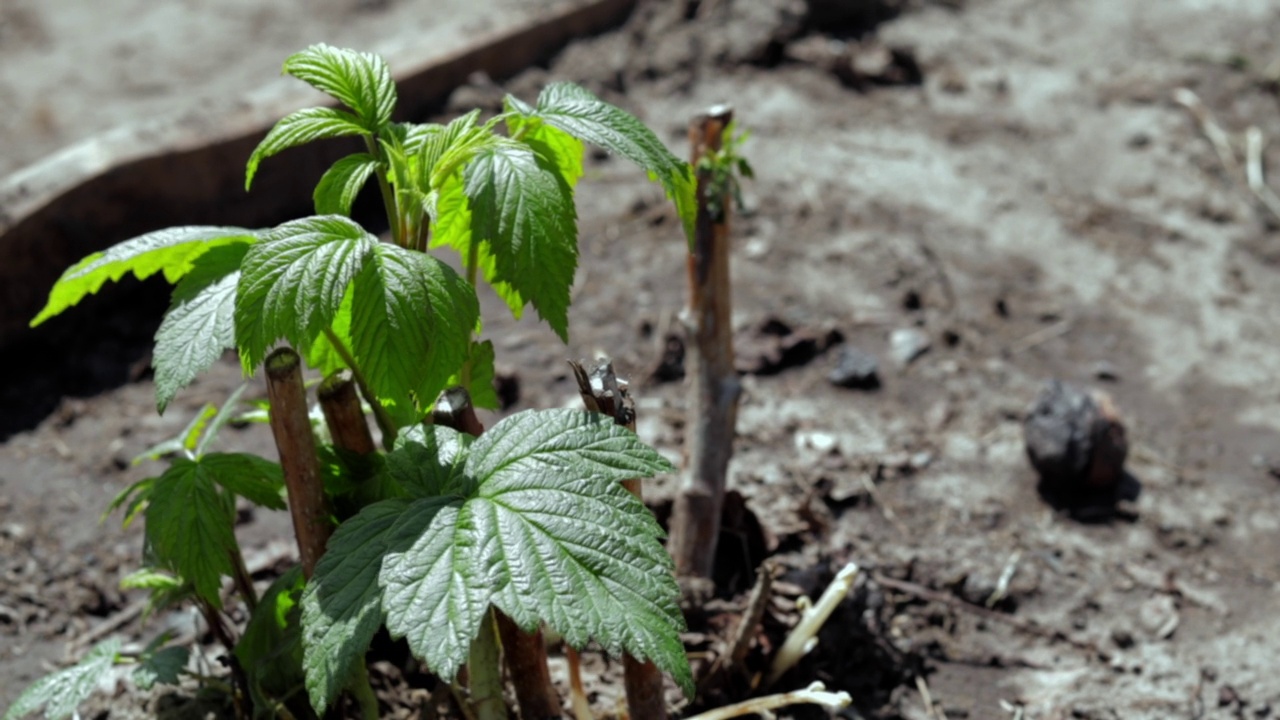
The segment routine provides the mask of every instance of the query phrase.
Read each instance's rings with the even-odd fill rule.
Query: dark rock
[[[875,86],[919,85],[923,82],[924,74],[912,48],[903,46],[890,47],[877,42],[849,44],[845,53],[833,63],[831,70],[843,85],[864,92]]]
[[[796,328],[776,317],[769,317],[735,339],[736,368],[740,373],[756,375],[774,375],[786,369],[806,365],[832,346],[843,341],[843,335],[837,330],[832,329],[824,330],[806,327]]]
[[[835,368],[828,374],[828,378],[831,383],[837,386],[855,389],[875,389],[880,387],[879,368],[878,359],[872,354],[855,347],[846,345],[841,350]]]
[[[1064,500],[1117,492],[1126,476],[1123,466],[1128,450],[1125,428],[1110,396],[1099,391],[1090,392],[1059,380],[1051,380],[1044,386],[1024,417],[1023,428],[1028,457],[1041,478],[1043,491]]]
[[[880,24],[899,15],[906,4],[906,0],[806,0],[807,11],[807,24],[810,29],[819,33],[850,36],[862,36],[870,33]]]

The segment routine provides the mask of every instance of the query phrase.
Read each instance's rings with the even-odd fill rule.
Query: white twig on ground
[[[1021,550],[1016,550],[1010,557],[1005,566],[998,580],[995,588],[987,600],[985,604],[987,608],[992,608],[1004,598],[1007,594],[1010,583],[1016,571],[1021,558]]]
[[[1174,100],[1187,109],[1197,123],[1201,131],[1214,147],[1225,172],[1234,184],[1240,182],[1240,165],[1228,135],[1215,121],[1199,97],[1192,91],[1186,88],[1180,88],[1174,91]],[[1263,137],[1260,129],[1252,125],[1245,133],[1244,181],[1247,188],[1272,215],[1280,220],[1280,198],[1265,182],[1262,158]]]
[[[1276,217],[1280,219],[1280,198],[1266,183],[1263,162],[1263,154],[1264,138],[1261,130],[1255,126],[1250,126],[1246,132],[1246,176],[1249,188],[1261,203]]]
[[[817,645],[817,634],[823,625],[847,594],[860,570],[855,563],[848,563],[838,574],[817,602],[805,610],[800,620],[790,633],[776,655],[764,686],[770,686],[776,681]]]
[[[832,710],[845,709],[851,702],[851,696],[846,692],[827,692],[822,682],[814,682],[805,689],[756,698],[715,709],[699,714],[686,720],[724,720],[749,714],[771,715],[770,711],[777,708],[799,704],[816,704]]]

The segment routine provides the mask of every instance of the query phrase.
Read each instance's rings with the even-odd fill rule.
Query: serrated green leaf
[[[122,527],[127,529],[138,512],[147,501],[156,478],[152,477],[137,481],[116,495],[100,518],[100,522],[105,520],[108,515],[128,503],[128,507],[122,522]]]
[[[295,77],[330,95],[351,108],[360,119],[362,126],[370,132],[376,132],[390,121],[397,99],[396,87],[385,59],[375,54],[333,47],[325,44],[315,44],[291,56],[284,63],[284,73]]]
[[[3,720],[18,720],[44,706],[44,717],[48,720],[60,720],[73,714],[79,704],[85,700],[112,669],[121,645],[120,638],[111,638],[97,645],[77,664],[41,678],[27,688],[4,714]]]
[[[197,457],[204,455],[208,446],[215,440],[222,427],[234,420],[240,398],[248,387],[248,383],[243,383],[229,395],[205,431],[195,448],[195,453]]]
[[[321,139],[358,135],[369,135],[371,131],[363,125],[360,119],[348,112],[332,108],[314,107],[293,112],[278,121],[253,151],[246,165],[245,190],[249,191],[261,161],[287,149]]]
[[[162,271],[168,282],[175,283],[191,270],[196,259],[214,247],[232,243],[253,243],[256,239],[254,231],[233,227],[188,226],[166,229],[146,234],[118,244],[104,251],[90,255],[66,270],[52,289],[47,304],[29,324],[34,327],[76,305],[87,295],[97,293],[106,281],[117,281],[130,271],[140,280]]]
[[[133,465],[137,465],[147,460],[158,460],[166,456],[193,450],[198,443],[199,434],[203,429],[217,414],[217,408],[211,404],[206,404],[192,419],[184,429],[176,435],[149,447],[130,460]]]
[[[470,200],[472,241],[486,241],[492,245],[496,278],[511,285],[532,304],[542,318],[567,342],[570,292],[577,263],[577,223],[572,191],[551,160],[522,145],[508,143],[482,148],[464,169],[464,191]]]
[[[189,659],[189,649],[181,646],[172,646],[144,653],[132,674],[134,682],[141,690],[149,690],[157,683],[174,685],[178,684]]]
[[[663,531],[643,504],[623,488],[619,481],[674,469],[660,455],[606,417],[572,410],[521,412],[499,422],[480,438],[444,451],[455,431],[438,426],[402,441],[387,458],[387,468],[400,483],[428,492],[445,487],[475,490],[463,501],[454,496],[421,498],[408,506],[393,528],[419,533],[411,547],[385,556],[379,581],[385,590],[383,605],[392,636],[406,636],[412,650],[442,677],[450,678],[465,658],[471,641],[490,602],[528,630],[544,621],[577,648],[594,639],[609,651],[653,660],[691,694],[693,682],[678,634],[684,628],[670,559],[659,541]],[[444,460],[426,461],[434,447]],[[465,454],[463,473],[458,475],[457,460]]]
[[[420,183],[423,188],[434,188],[455,172],[474,150],[487,141],[494,141],[494,136],[484,128],[475,126],[480,114],[478,109],[456,118],[445,125],[427,125],[417,149],[418,167],[420,175]]]
[[[585,149],[582,141],[555,127],[547,124],[539,118],[522,116],[517,114],[510,117],[507,122],[511,134],[518,137],[542,156],[550,158],[568,185],[573,188],[584,173],[583,162]]]
[[[489,606],[490,591],[477,576],[468,514],[462,501],[452,496],[416,499],[400,513],[400,517],[388,532],[396,538],[412,538],[414,542],[405,549],[386,553],[377,579],[382,589],[387,628],[393,638],[405,638],[414,654],[419,657],[440,677],[452,680],[468,656],[470,645]]]
[[[368,153],[356,153],[340,159],[322,176],[313,194],[316,215],[335,214],[349,216],[355,199],[368,180],[378,169],[378,160]]]
[[[471,213],[460,175],[454,174],[434,193],[428,212],[432,220],[431,248],[446,246],[454,248],[463,260],[464,267],[469,266],[472,239],[471,224]],[[526,301],[516,288],[497,277],[496,262],[488,242],[480,241],[476,248],[476,263],[478,272],[507,305],[515,319],[521,319]]]
[[[418,425],[408,429],[397,437],[394,452],[387,455],[384,470],[393,481],[414,497],[456,496],[465,499],[474,492],[474,483],[463,472],[466,449],[474,438],[437,425],[426,426]]]
[[[322,715],[345,684],[355,661],[361,660],[381,622],[380,594],[377,579],[382,559],[393,546],[394,536],[389,532],[409,504],[405,499],[391,499],[368,506],[338,527],[329,540],[327,553],[319,560],[302,596],[303,660],[307,690],[317,714]]]
[[[183,584],[182,580],[169,573],[153,568],[142,568],[122,577],[119,584],[122,589],[146,589],[151,590],[180,588]]]
[[[351,330],[354,355],[371,387],[378,396],[396,399],[405,398],[411,391],[430,402],[442,388],[450,373],[465,360],[471,330],[480,314],[474,290],[448,266],[429,255],[385,244],[375,246],[367,265],[354,280]]]
[[[280,465],[252,454],[236,453],[210,453],[199,458],[197,462],[201,471],[222,487],[260,506],[275,510],[285,510],[283,473]]]
[[[348,364],[330,341],[327,334],[322,333],[305,349],[304,356],[308,365],[320,371],[321,374],[326,375],[348,367]],[[344,295],[338,310],[329,328],[334,334],[347,348],[351,348],[351,319],[353,294],[348,290]]]
[[[177,392],[216,362],[227,349],[235,348],[234,313],[236,290],[240,275],[239,268],[249,248],[246,243],[237,243],[211,249],[196,260],[191,271],[175,286],[170,307],[155,337],[156,342],[152,363],[155,370],[156,401],[158,412],[162,414]]]
[[[494,382],[495,378],[494,362],[495,358],[492,341],[481,342],[471,342],[469,350],[468,361],[470,365],[470,379],[466,386],[473,405],[477,408],[498,409],[500,404]],[[446,387],[462,384],[461,373],[449,377]]]
[[[243,635],[234,652],[237,660],[245,672],[256,707],[263,711],[282,700],[295,690],[300,688],[303,682],[301,637],[298,606],[304,583],[304,577],[300,566],[295,566],[278,578],[263,595],[248,622]]]
[[[215,607],[221,607],[220,590],[222,576],[232,574],[231,553],[237,549],[233,528],[232,510],[220,495],[211,473],[198,462],[179,457],[154,484],[151,489],[146,524],[147,541],[160,563],[193,584],[197,593]]]
[[[599,99],[589,91],[572,83],[558,82],[546,86],[540,94],[535,108],[509,97],[510,106],[528,115],[533,115],[579,139],[630,159],[661,183],[667,194],[675,203],[689,243],[693,243],[696,214],[695,188],[690,167],[670,152],[658,137],[633,115]]]
[[[274,341],[284,338],[297,347],[310,347],[317,337],[334,322],[350,283],[361,270],[378,241],[355,223],[342,216],[329,215],[312,217],[286,223],[268,232],[245,256],[235,300],[235,335],[245,373],[249,373],[261,363]]]

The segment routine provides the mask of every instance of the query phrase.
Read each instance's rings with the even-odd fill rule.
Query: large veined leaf
[[[601,100],[589,91],[572,83],[559,82],[550,84],[541,91],[534,108],[508,95],[507,105],[526,115],[537,117],[579,139],[628,158],[648,172],[661,183],[667,194],[675,203],[688,239],[692,243],[696,213],[695,189],[691,167],[671,153],[656,135],[634,116],[619,108]]]
[[[244,258],[235,303],[236,342],[246,372],[251,372],[264,358],[268,350],[277,339],[284,338],[296,347],[307,348],[333,322],[349,285],[362,268],[378,241],[355,223],[341,216],[330,215],[307,218],[286,223],[264,234],[262,239]]]
[[[224,351],[234,347],[234,305],[240,265],[249,247],[245,242],[215,247],[197,258],[190,273],[180,281],[174,290],[171,305],[155,337],[156,342],[152,362],[155,369],[156,402],[161,415],[176,393],[219,359]]]
[[[49,302],[31,322],[32,328],[77,304],[87,295],[96,293],[106,281],[117,281],[130,271],[140,280],[162,271],[168,282],[175,283],[191,270],[196,259],[214,247],[234,243],[253,243],[256,239],[255,231],[234,227],[189,226],[166,229],[146,234],[118,244],[105,251],[90,255],[66,270],[51,290]]]
[[[465,267],[471,260],[471,245],[473,237],[471,230],[471,213],[460,175],[456,174],[446,180],[442,186],[433,192],[428,212],[432,220],[430,248],[445,246],[452,247],[462,256]],[[489,242],[479,241],[475,248],[477,271],[507,305],[515,319],[521,319],[526,300],[515,287],[498,277],[495,259]]]
[[[396,88],[388,66],[384,59],[374,54],[316,44],[290,56],[284,63],[284,72],[302,80],[337,99],[352,109],[366,131],[375,132],[389,122],[397,99]]]
[[[380,595],[377,579],[382,559],[389,550],[392,537],[388,532],[402,514],[408,502],[402,499],[391,499],[367,506],[357,515],[339,526],[329,541],[329,550],[318,562],[301,600],[306,685],[314,708],[321,716],[345,684],[355,661],[362,658],[382,619]]]
[[[321,215],[329,214],[350,215],[352,206],[357,196],[367,181],[378,169],[378,160],[368,153],[356,153],[342,158],[327,170],[317,185],[313,193],[313,200],[316,214]]]
[[[552,160],[537,154],[530,147],[514,143],[505,143],[482,148],[465,168],[464,191],[470,201],[471,221],[471,242],[486,241],[492,246],[496,277],[512,286],[533,305],[543,319],[567,342],[570,292],[577,263],[577,224],[572,192]]]
[[[236,453],[209,453],[198,458],[200,471],[206,473],[218,484],[260,506],[275,510],[286,510],[284,498],[284,480],[280,465],[252,454]]]
[[[426,126],[416,149],[417,164],[420,174],[420,187],[429,188],[441,183],[445,177],[453,172],[465,157],[469,149],[473,149],[480,144],[493,137],[492,133],[475,125],[480,111],[476,110],[456,118],[446,125],[432,125]],[[437,173],[437,167],[446,156],[451,156],[445,164],[450,167],[441,168]]]
[[[583,174],[583,159],[585,149],[582,141],[555,127],[547,124],[540,118],[517,114],[513,114],[506,120],[510,134],[531,147],[540,154],[551,159],[567,183],[573,188]],[[519,113],[508,101],[507,110]]]
[[[479,438],[468,442],[443,426],[409,432],[388,456],[386,470],[417,499],[388,501],[368,507],[334,534],[322,563],[351,563],[350,581],[317,567],[315,583],[334,583],[333,598],[343,591],[345,600],[329,600],[316,590],[316,610],[304,612],[304,623],[320,622],[324,632],[305,628],[308,658],[333,654],[343,633],[313,615],[346,621],[372,612],[367,577],[378,553],[382,558],[377,574],[387,626],[394,637],[406,637],[412,650],[437,674],[450,679],[466,659],[470,645],[489,606],[494,604],[527,629],[545,621],[577,648],[594,639],[609,652],[653,660],[691,694],[693,682],[678,634],[684,628],[670,559],[659,541],[662,531],[645,506],[621,486],[620,480],[672,470],[671,465],[634,435],[603,416],[570,410],[526,411],[504,419]],[[308,661],[308,677],[323,672]]]
[[[201,461],[177,458],[151,488],[148,497],[150,505],[146,517],[146,534],[148,543],[161,563],[192,583],[197,593],[215,607],[221,607],[220,590],[222,576],[232,574],[231,554],[237,547],[233,529],[234,509],[220,493],[213,476]]]
[[[315,107],[296,111],[278,121],[253,151],[246,165],[245,189],[249,191],[261,161],[287,149],[320,139],[371,134],[357,117],[348,112],[332,108]]]
[[[473,288],[450,267],[427,254],[379,243],[354,283],[351,328],[354,354],[368,382],[380,397],[401,398],[411,391],[417,394],[423,404],[429,404],[443,388],[451,372],[466,359],[471,331],[478,321],[479,307]]]
[[[121,649],[121,639],[111,638],[97,645],[76,665],[57,671],[38,680],[25,690],[3,716],[3,720],[19,720],[44,706],[44,717],[48,720],[58,720],[72,716],[78,706],[113,669],[114,662]]]

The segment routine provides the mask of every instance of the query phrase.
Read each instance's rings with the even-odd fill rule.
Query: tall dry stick
[[[693,120],[689,130],[693,163],[697,170],[698,207],[694,248],[687,264],[690,292],[686,321],[687,337],[687,372],[691,385],[687,441],[688,472],[683,481],[673,509],[670,547],[679,577],[711,578],[720,528],[727,467],[731,454],[741,384],[735,370],[732,342],[729,225],[730,192],[728,187],[713,188],[710,171],[699,166],[699,161],[710,151],[720,150],[725,129],[732,120],[732,109],[721,104]],[[717,217],[707,206],[713,192],[721,195],[712,204],[720,209]]]
[[[268,394],[270,404],[269,419],[283,471],[295,533],[305,576],[310,578],[332,532],[331,511],[324,492],[320,468],[310,421],[299,355],[289,348],[281,348],[270,355],[265,362]]]
[[[507,668],[515,691],[521,717],[533,720],[561,717],[562,713],[561,703],[551,683],[544,638],[540,629],[532,633],[525,632],[512,620],[495,607],[493,610]],[[482,434],[484,429],[475,412],[468,393],[463,387],[454,387],[445,391],[437,401],[433,416],[435,423],[475,436]]]
[[[624,426],[634,432],[636,427],[636,416],[633,401],[628,395],[624,384],[619,382],[609,361],[603,358],[589,373],[579,363],[571,362],[584,404],[588,411],[603,413],[613,418],[616,424]],[[653,662],[639,660],[626,653],[623,658],[624,668],[624,685],[630,717],[640,720],[665,720],[667,716],[662,674]],[[623,485],[638,499],[642,499],[641,481],[637,478],[624,481]]]

